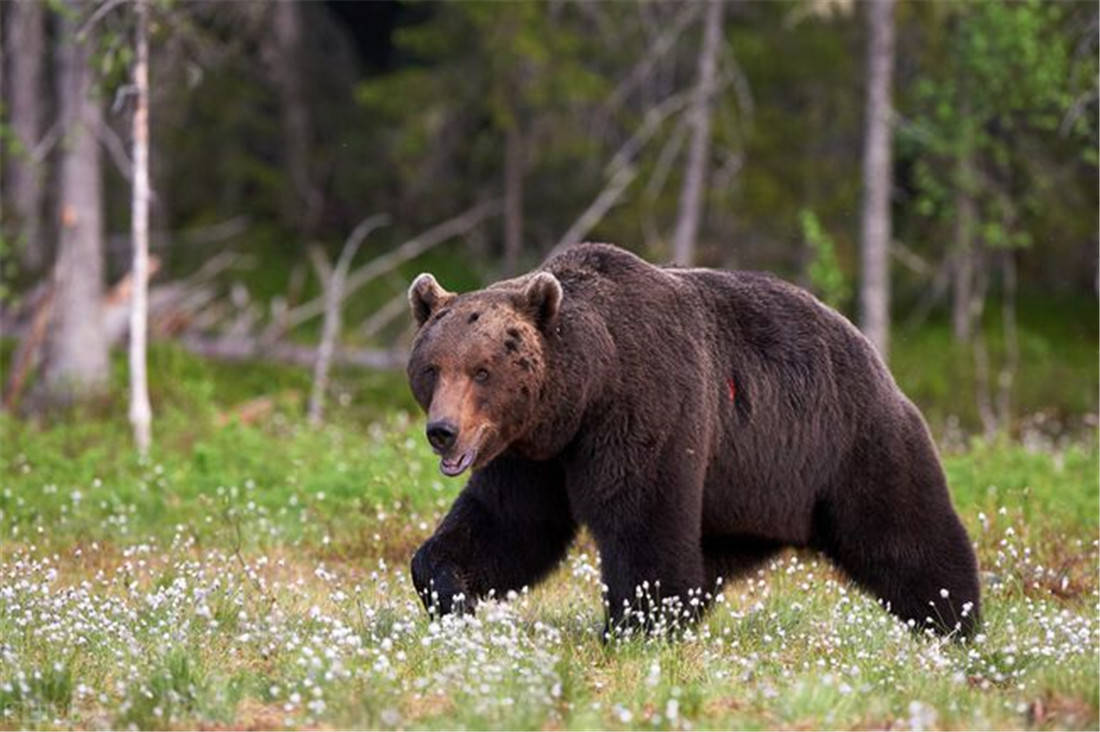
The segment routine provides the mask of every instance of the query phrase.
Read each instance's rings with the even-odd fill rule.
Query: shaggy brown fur
[[[531,274],[461,296],[444,291],[429,274],[418,277],[409,292],[419,329],[407,369],[414,394],[429,416],[429,437],[448,475],[473,467],[473,475],[445,519],[412,560],[413,580],[425,601],[444,611],[536,582],[559,562],[581,523],[589,528],[599,547],[611,622],[629,621],[636,587],[647,581],[664,597],[681,597],[752,568],[784,546],[819,548],[901,617],[948,632],[971,633],[979,616],[977,565],[968,537],[951,504],[944,476],[922,416],[898,388],[873,347],[846,319],[797,287],[765,274],[656,267],[613,245],[589,244],[568,248]]]

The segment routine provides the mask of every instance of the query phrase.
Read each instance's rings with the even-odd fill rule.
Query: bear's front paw
[[[430,543],[422,546],[414,555],[411,566],[412,579],[417,592],[429,614],[433,617],[455,613],[472,613],[474,608],[474,600],[457,567],[448,560],[437,560],[433,558]]]

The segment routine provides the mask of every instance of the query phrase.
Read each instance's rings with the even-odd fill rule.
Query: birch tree
[[[863,155],[863,205],[861,227],[861,252],[862,274],[860,288],[861,328],[885,360],[888,356],[890,316],[889,250],[891,235],[890,195],[891,185],[891,81],[894,57],[894,0],[879,0],[866,4],[869,29],[867,67],[866,130]]]
[[[673,260],[680,264],[689,265],[694,263],[697,235],[702,214],[710,139],[711,110],[716,87],[716,67],[722,36],[723,0],[709,0],[704,22],[704,35],[698,61],[698,79],[691,108],[688,113],[690,117],[691,135],[673,245]]]
[[[133,427],[135,443],[141,456],[146,456],[151,442],[151,409],[148,395],[146,365],[148,258],[149,227],[148,222],[149,200],[149,181],[148,158],[149,145],[148,8],[147,0],[136,0],[135,7],[136,12],[134,82],[135,102],[133,117],[132,243],[133,248],[129,362],[130,370],[130,404],[129,417]]]

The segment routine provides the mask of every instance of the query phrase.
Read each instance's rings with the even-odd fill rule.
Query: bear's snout
[[[428,424],[426,430],[427,439],[437,454],[444,454],[452,448],[457,440],[459,432],[458,427],[453,423],[447,420],[436,420]]]

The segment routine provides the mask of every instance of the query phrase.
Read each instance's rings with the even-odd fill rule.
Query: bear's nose
[[[444,420],[438,420],[428,424],[426,430],[428,441],[437,452],[443,453],[450,449],[455,443],[458,433],[457,427],[451,422]]]

